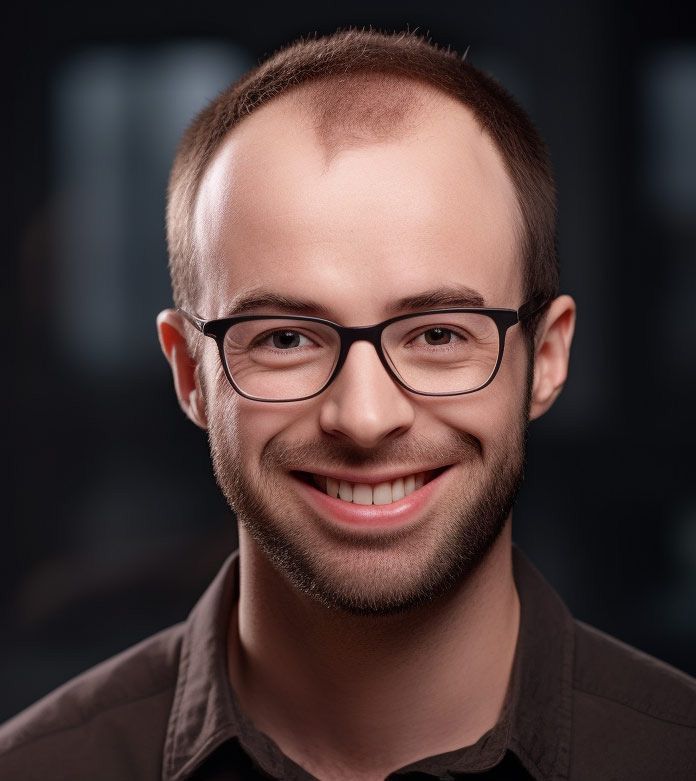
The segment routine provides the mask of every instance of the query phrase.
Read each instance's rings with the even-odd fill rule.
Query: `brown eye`
[[[286,349],[300,346],[300,334],[295,331],[277,331],[272,334],[272,342],[274,348],[281,349]]]
[[[447,329],[437,327],[426,330],[424,333],[425,340],[428,345],[436,346],[449,344],[453,333]]]

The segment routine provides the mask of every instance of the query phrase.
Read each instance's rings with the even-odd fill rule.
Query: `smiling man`
[[[2,778],[324,779],[445,778],[621,779],[690,778],[696,774],[696,686],[691,678],[573,619],[565,605],[511,540],[512,507],[522,479],[527,424],[549,410],[565,383],[575,317],[574,301],[558,292],[554,186],[542,141],[524,113],[502,88],[467,62],[414,36],[352,31],[297,43],[268,60],[214,101],[192,124],[179,149],[171,179],[167,225],[176,308],[161,312],[157,326],[180,404],[193,423],[208,431],[217,484],[238,516],[240,545],[186,622],[93,669],[6,725],[2,734]]]

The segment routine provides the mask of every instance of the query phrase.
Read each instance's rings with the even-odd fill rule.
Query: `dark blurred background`
[[[179,411],[156,336],[154,318],[170,302],[163,220],[165,183],[177,138],[196,111],[245,69],[298,35],[350,25],[420,29],[440,44],[450,44],[504,83],[530,112],[550,146],[558,181],[563,289],[576,297],[580,314],[568,386],[552,412],[531,427],[527,480],[515,514],[514,537],[567,602],[577,617],[696,675],[696,412],[696,26],[687,6],[592,1],[451,3],[422,1],[241,6],[230,3],[30,3],[13,8],[6,20],[4,181],[7,272],[3,274],[3,310],[7,316],[3,392],[7,394],[0,581],[0,721],[87,667],[184,617],[235,542],[234,520],[214,484],[205,438]]]

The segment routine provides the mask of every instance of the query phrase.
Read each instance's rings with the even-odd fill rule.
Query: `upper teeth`
[[[388,504],[403,498],[424,485],[427,473],[419,473],[396,479],[390,482],[385,482],[373,485],[349,482],[319,475],[313,475],[315,483],[330,496],[358,504],[367,505],[381,505]]]

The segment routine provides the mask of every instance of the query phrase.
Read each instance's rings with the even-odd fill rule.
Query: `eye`
[[[269,346],[281,350],[288,350],[293,348],[304,347],[314,343],[305,336],[297,331],[283,329],[272,332],[259,340],[258,345]]]
[[[465,345],[468,341],[466,333],[446,327],[442,325],[433,325],[421,331],[415,335],[413,342],[413,346],[443,347],[452,347]]]
[[[453,339],[458,337],[449,329],[441,327],[433,327],[423,332],[422,336],[424,337],[426,344],[433,346],[438,346],[450,344]]]

